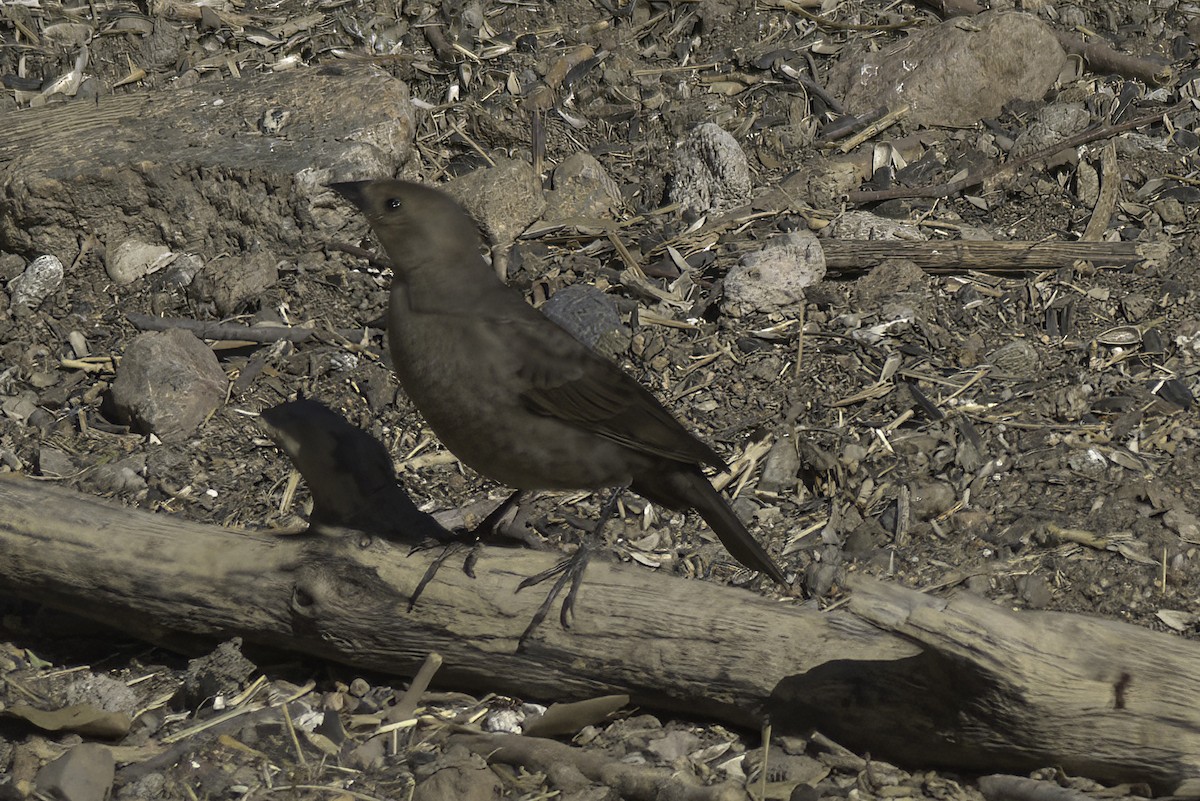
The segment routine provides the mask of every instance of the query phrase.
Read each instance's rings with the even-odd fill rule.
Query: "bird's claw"
[[[422,593],[435,576],[445,561],[451,556],[469,547],[470,551],[464,560],[463,571],[470,578],[475,578],[474,569],[481,546],[478,541],[468,534],[449,543],[444,545],[444,549],[430,564],[425,573],[415,588],[408,602],[407,611],[411,612]],[[415,552],[433,547],[440,543],[422,543],[409,551],[410,556]]]
[[[557,576],[557,580],[533,616],[530,622],[518,640],[518,652],[523,651],[532,634],[546,618],[555,600],[566,586],[570,585],[560,611],[560,624],[565,629],[569,629],[574,615],[574,606],[586,567],[590,559],[590,549],[585,545],[581,545],[574,555],[551,568],[526,579],[519,584],[516,591],[538,584]]]

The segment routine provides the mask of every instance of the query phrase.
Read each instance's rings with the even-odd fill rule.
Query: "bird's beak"
[[[365,208],[366,198],[364,190],[368,182],[366,181],[351,181],[349,182],[339,182],[327,184],[327,187],[337,192],[360,209]]]

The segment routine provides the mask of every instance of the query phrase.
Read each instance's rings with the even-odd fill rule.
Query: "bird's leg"
[[[525,495],[525,491],[517,490],[512,493],[499,505],[478,525],[468,534],[473,538],[473,546],[464,561],[462,571],[471,578],[475,578],[474,567],[482,551],[483,542],[493,538],[497,532],[500,523],[511,510],[519,504]]]
[[[449,541],[430,540],[414,546],[408,555],[440,545],[444,546],[443,552],[434,559],[419,582],[410,598],[407,610],[411,612],[420,596],[446,560],[451,556],[469,546],[470,550],[463,562],[463,571],[469,578],[475,578],[474,568],[480,553],[482,540],[493,535],[500,521],[522,498],[524,492],[519,490],[514,492],[491,512],[483,521],[470,531],[456,531],[449,534]]]
[[[458,552],[467,547],[466,542],[456,541],[445,545],[442,552],[431,563],[410,597],[407,610],[411,612],[420,596],[426,587],[434,577],[444,562],[453,554]],[[410,553],[414,552],[431,546],[416,546]]]
[[[479,541],[487,539],[496,534],[500,522],[514,507],[518,505],[525,495],[525,490],[516,490],[505,500],[486,516],[484,520],[470,532]]]
[[[581,542],[574,555],[546,571],[526,579],[518,586],[517,591],[544,581],[557,575],[558,578],[519,639],[517,648],[518,652],[523,651],[529,638],[547,616],[554,601],[569,581],[571,586],[563,603],[560,615],[560,623],[565,630],[570,627],[569,617],[573,617],[573,604],[587,564],[590,559],[590,548],[586,543]]]
[[[554,577],[558,578],[519,639],[518,651],[523,650],[528,639],[546,617],[554,601],[569,582],[570,586],[560,611],[560,623],[564,629],[569,629],[574,615],[574,606],[586,567],[591,557],[592,547],[584,538],[574,555],[549,569],[523,580],[517,587],[517,591],[543,582]],[[615,488],[601,511],[600,516],[591,533],[592,538],[598,539],[607,523],[616,512],[620,498],[626,487]]]
[[[465,549],[471,548],[463,562],[463,572],[470,578],[475,579],[474,567],[482,547],[474,532],[461,532],[448,542],[429,541],[415,546],[409,551],[409,556],[416,552],[442,545],[443,551],[432,561],[410,597],[407,611],[411,612],[423,591],[449,557]]]

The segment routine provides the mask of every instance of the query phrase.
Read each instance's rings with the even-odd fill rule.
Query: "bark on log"
[[[861,578],[854,581],[851,609],[825,613],[765,599],[745,590],[658,575],[639,568],[596,561],[588,571],[571,632],[546,622],[523,653],[514,653],[516,640],[542,596],[541,588],[514,594],[519,579],[550,566],[550,553],[484,548],[472,580],[449,562],[409,613],[408,596],[437,552],[406,555],[406,549],[365,536],[280,536],[223,529],[132,510],[39,482],[0,480],[0,591],[40,601],[153,638],[172,632],[232,636],[394,674],[412,675],[431,649],[446,657],[438,681],[544,699],[569,699],[627,691],[638,704],[747,725],[769,712],[776,732],[817,728],[854,747],[903,764],[1021,772],[1047,764],[1108,781],[1143,781],[1167,791],[1200,774],[1200,645],[1130,625],[1063,613],[1013,612],[963,593],[948,600]]]

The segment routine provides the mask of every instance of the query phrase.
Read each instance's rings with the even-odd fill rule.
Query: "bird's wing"
[[[521,395],[531,411],[568,422],[641,452],[692,464],[707,464],[722,470],[726,464],[713,450],[686,430],[649,391],[615,365],[589,349],[564,330],[546,319],[534,321],[508,320],[505,326],[520,343],[518,372],[530,387]]]

